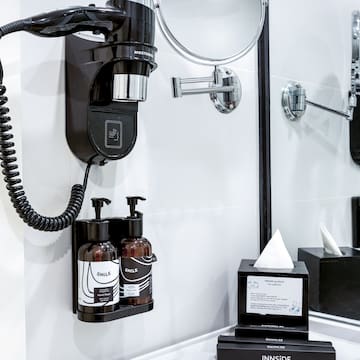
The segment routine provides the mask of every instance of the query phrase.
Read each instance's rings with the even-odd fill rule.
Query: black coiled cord
[[[36,230],[45,231],[58,231],[66,228],[73,224],[80,212],[84,199],[91,163],[87,164],[83,185],[77,184],[72,187],[70,199],[67,207],[63,213],[56,217],[48,217],[40,215],[33,209],[28,200],[24,191],[18,168],[15,147],[15,143],[11,140],[15,137],[11,133],[12,127],[10,124],[11,118],[8,116],[9,110],[5,105],[9,99],[5,95],[6,91],[6,87],[2,84],[3,72],[1,61],[0,62],[0,156],[2,171],[6,185],[12,204],[23,221]]]

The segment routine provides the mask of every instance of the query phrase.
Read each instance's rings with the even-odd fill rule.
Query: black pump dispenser
[[[109,224],[109,220],[101,220],[101,209],[104,205],[104,204],[108,205],[112,202],[108,199],[104,198],[91,198],[92,205],[95,209],[95,219],[88,222],[87,225],[87,229],[88,241],[93,242],[106,242],[110,240]]]
[[[95,209],[96,216],[96,220],[101,220],[101,209],[104,205],[104,204],[108,205],[112,202],[108,199],[104,198],[92,198],[91,201],[92,201],[92,205]]]
[[[135,197],[127,197],[127,202],[130,208],[130,216],[126,218],[126,220],[128,224],[128,236],[131,238],[141,238],[143,234],[143,214],[140,212],[136,210],[136,204],[137,206],[139,200],[141,201],[145,201],[146,199],[142,197],[138,196],[133,196]]]

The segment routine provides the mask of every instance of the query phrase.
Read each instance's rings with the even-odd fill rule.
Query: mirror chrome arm
[[[306,104],[329,112],[333,114],[341,116],[346,118],[346,119],[351,121],[352,119],[353,113],[353,109],[350,108],[350,105],[347,112],[345,112],[333,109],[323,105],[315,103],[309,100],[306,100]]]
[[[340,111],[314,102],[307,99],[306,94],[306,90],[298,83],[289,83],[286,88],[283,89],[282,98],[282,105],[285,113],[289,120],[296,120],[301,118],[304,114],[306,110],[307,105],[309,105],[337,115],[341,116],[350,121],[352,120],[353,116],[354,109],[357,105],[357,100],[356,93],[352,93],[349,98],[349,103],[347,111]]]
[[[212,75],[213,76],[194,78],[172,78],[173,90],[173,94],[175,98],[181,97],[185,95],[210,94],[211,99],[215,105],[216,109],[222,113],[230,113],[239,105],[242,93],[241,83],[237,75],[230,69],[222,67],[216,67]],[[201,87],[183,88],[183,85],[192,84],[200,84],[202,83],[208,83],[208,87]]]
[[[201,88],[183,89],[182,86],[184,84],[197,84],[205,82],[208,83],[214,83],[214,77],[205,77],[203,78],[173,78],[173,83],[174,97],[181,97],[185,95],[189,95],[204,94],[214,93],[231,92],[235,90],[235,88],[233,85],[229,86],[210,86]]]

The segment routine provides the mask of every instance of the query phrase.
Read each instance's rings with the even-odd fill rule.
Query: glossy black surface
[[[352,215],[352,233],[353,247],[356,248],[360,248],[360,197],[354,197],[351,199]]]
[[[309,318],[308,311],[308,300],[309,296],[308,291],[309,274],[303,262],[294,262],[294,269],[289,270],[269,269],[258,269],[254,267],[255,260],[242,260],[238,272],[238,315],[237,336],[253,336],[257,337],[264,336],[267,332],[271,337],[271,333],[282,334],[284,338],[292,337],[290,338],[308,339]],[[302,279],[302,309],[301,316],[268,315],[248,313],[246,309],[247,299],[247,284],[248,276],[257,276],[289,278],[297,278]]]
[[[111,8],[102,8],[90,6],[86,7],[75,7],[44,13],[24,20],[25,25],[24,30],[38,36],[49,37],[56,37],[65,36],[80,31],[92,31],[101,32],[107,35],[114,31],[118,30],[123,24],[127,16],[126,12],[123,10]]]
[[[272,235],[271,182],[271,149],[270,126],[270,71],[269,48],[269,7],[267,7],[265,20],[263,30],[260,38],[258,42],[258,79],[259,101],[259,198],[260,230],[260,249],[262,252]]]
[[[103,165],[109,160],[117,160],[127,156],[134,147],[137,137],[137,116],[138,106],[137,102],[117,102],[113,101],[114,74],[134,74],[148,77],[152,71],[156,70],[155,55],[157,50],[154,46],[155,26],[155,16],[153,11],[149,8],[140,4],[128,1],[115,2],[109,1],[110,10],[126,13],[124,21],[105,36],[105,42],[95,39],[90,41],[70,34],[66,39],[66,135],[69,146],[75,156],[83,161]],[[109,134],[118,133],[116,137],[117,142],[113,144]]]
[[[310,297],[310,308],[316,311],[333,315],[360,320],[360,278],[359,274],[360,266],[360,251],[347,247],[341,247],[340,249],[344,256],[336,256],[326,253],[323,248],[300,248],[298,251],[298,259],[305,262],[309,271]]]
[[[133,306],[129,305],[125,306],[126,305],[121,305],[117,306],[113,312],[107,313],[96,313],[91,314],[79,311],[78,312],[78,319],[84,322],[98,323],[111,321],[139,314],[153,310],[154,304],[152,302],[148,304]]]
[[[277,341],[267,342],[261,339],[245,342],[233,337],[225,338],[227,337],[220,336],[218,340],[217,353],[217,360],[237,360],[241,359],[252,360],[307,360],[336,360],[336,355],[335,350],[331,343],[324,342],[304,341],[299,341],[295,343],[287,340],[282,342]]]
[[[354,109],[354,111],[353,120],[349,122],[350,136],[350,149],[351,155],[355,163],[356,163],[360,166],[360,105],[359,105]],[[360,104],[360,96],[357,96],[357,102]]]

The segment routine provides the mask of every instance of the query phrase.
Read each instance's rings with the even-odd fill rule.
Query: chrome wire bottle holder
[[[212,75],[208,77],[188,78],[172,78],[173,84],[173,94],[175,98],[187,95],[209,94],[217,110],[224,114],[232,112],[239,104],[241,99],[242,93],[241,83],[238,77],[231,69],[223,67],[216,67]],[[207,82],[208,86],[202,87],[183,87],[183,85],[195,84],[199,85]]]

